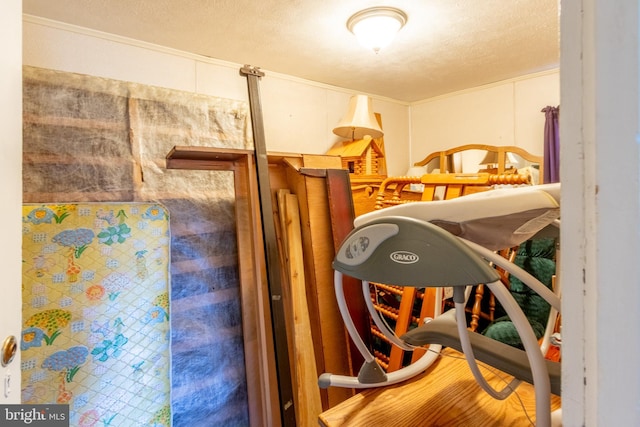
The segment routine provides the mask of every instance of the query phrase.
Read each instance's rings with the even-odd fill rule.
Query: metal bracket
[[[240,73],[246,76],[252,75],[250,76],[264,77],[265,73],[261,71],[260,72],[260,67],[256,67],[245,64],[240,70]]]

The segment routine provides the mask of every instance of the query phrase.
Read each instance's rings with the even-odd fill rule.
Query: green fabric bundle
[[[524,242],[518,249],[514,263],[534,276],[550,289],[552,285],[552,278],[556,271],[555,252],[556,240],[549,238],[533,239]],[[517,278],[511,274],[510,279],[510,292],[521,308],[529,321],[538,339],[542,337],[545,330],[550,309],[550,305],[546,301]],[[481,332],[486,336],[515,347],[522,348],[522,343],[515,327],[500,305],[496,304],[495,320]]]

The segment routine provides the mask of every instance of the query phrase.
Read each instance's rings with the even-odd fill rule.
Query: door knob
[[[11,335],[6,338],[3,342],[2,346],[0,362],[3,367],[7,366],[12,361],[15,356],[17,352],[17,341],[15,336]]]

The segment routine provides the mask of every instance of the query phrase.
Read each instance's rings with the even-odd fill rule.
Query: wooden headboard
[[[512,153],[530,164],[537,164],[540,178],[543,176],[543,157],[534,155],[519,147],[515,146],[496,146],[480,144],[467,144],[446,150],[433,152],[423,159],[413,164],[416,166],[424,166],[436,164],[440,173],[451,172],[463,172],[457,169],[457,164],[458,160],[456,154],[471,150],[483,150],[489,152],[493,152],[497,154],[497,162],[498,168],[497,173],[504,173],[507,168],[506,166],[508,162],[507,153]]]
[[[426,173],[430,175],[429,179],[436,179],[435,168],[443,175],[452,174],[458,175],[461,179],[463,175],[473,174],[478,179],[481,166],[476,163],[474,170],[463,171],[458,167],[465,151],[473,150],[497,153],[497,170],[488,171],[487,185],[492,185],[497,183],[514,184],[518,183],[529,174],[537,177],[531,177],[530,182],[537,185],[543,176],[543,157],[534,155],[517,146],[497,146],[478,144],[469,144],[441,151],[433,152],[423,159],[415,163],[414,166],[427,168]],[[411,174],[420,176],[392,176],[385,178],[373,178],[351,177],[351,186],[356,216],[378,209],[382,206],[399,199],[406,201],[417,201],[422,199],[422,192],[410,191],[411,184],[421,184],[421,177],[425,172],[411,172]],[[509,163],[507,153],[511,153],[533,168],[537,170],[528,172],[519,165],[517,171],[519,176],[512,176],[518,181],[500,182],[488,182],[492,177],[497,179],[504,174],[516,172],[508,169]],[[470,153],[472,157],[480,156],[479,163],[484,153]],[[442,179],[449,179],[453,176],[446,176]]]

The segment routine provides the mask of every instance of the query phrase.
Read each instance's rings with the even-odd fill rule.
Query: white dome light
[[[389,7],[373,7],[356,13],[349,18],[347,22],[347,27],[356,37],[359,43],[377,53],[383,48],[389,45],[399,30],[404,26],[407,21],[407,15],[402,11],[398,9]]]

